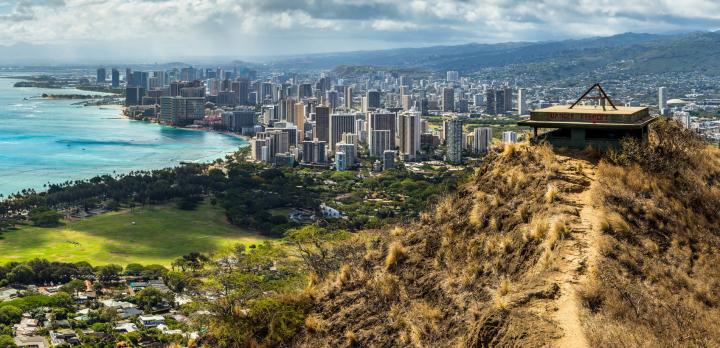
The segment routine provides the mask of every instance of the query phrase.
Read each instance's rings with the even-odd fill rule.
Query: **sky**
[[[252,61],[268,56],[457,44],[473,42],[485,43],[556,40],[611,35],[627,32],[658,33],[720,29],[720,1],[715,0],[357,0],[22,0],[0,0],[0,60],[32,61],[97,60],[169,61],[191,57],[233,57]]]

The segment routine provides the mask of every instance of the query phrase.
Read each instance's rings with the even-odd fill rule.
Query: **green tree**
[[[29,214],[29,218],[35,226],[44,227],[54,227],[58,225],[60,221],[61,215],[57,211],[49,209],[45,207],[39,207],[32,210]]]
[[[135,276],[140,276],[145,268],[144,267],[143,265],[136,263],[130,263],[132,264],[128,264],[125,268],[124,274],[126,275]]]
[[[135,297],[137,304],[146,310],[150,310],[155,307],[164,302],[170,303],[174,300],[172,294],[152,287],[149,287],[144,289],[137,293]]]
[[[84,292],[86,288],[85,283],[83,280],[78,279],[74,279],[64,285],[60,288],[60,291],[62,291],[72,295],[76,295],[79,293]]]
[[[12,305],[7,305],[0,308],[0,323],[8,325],[14,324],[20,321],[22,315],[22,311],[18,308]]]
[[[0,348],[13,348],[17,347],[12,337],[7,335],[0,335]]]
[[[35,274],[31,268],[26,265],[22,264],[15,267],[11,270],[7,276],[7,278],[11,283],[20,284],[30,284],[34,281]]]
[[[121,273],[123,269],[121,266],[114,264],[108,264],[110,265],[99,266],[96,268],[96,272],[100,280],[105,282],[118,280]]]

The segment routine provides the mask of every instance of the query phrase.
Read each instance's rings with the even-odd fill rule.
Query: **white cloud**
[[[91,42],[108,50],[113,47],[130,55],[152,52],[169,57],[181,54],[189,50],[212,54],[289,54],[310,52],[476,42],[543,40],[614,34],[630,31],[643,32],[710,29],[720,27],[720,1],[711,0],[392,0],[91,0],[16,0],[0,2],[0,45],[25,44],[48,45],[63,45],[69,49]]]

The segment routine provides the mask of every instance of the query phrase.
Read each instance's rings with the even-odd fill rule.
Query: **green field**
[[[132,263],[169,265],[175,258],[194,251],[207,252],[237,243],[260,243],[267,238],[246,230],[233,226],[226,222],[223,211],[208,204],[201,204],[196,211],[185,211],[177,209],[174,205],[158,206],[108,213],[83,220],[65,221],[62,226],[53,228],[23,227],[17,230],[4,232],[0,241],[0,264],[12,261],[23,261],[35,258],[45,258],[51,261],[63,261],[68,262],[87,261],[94,265],[113,263],[122,264]]]

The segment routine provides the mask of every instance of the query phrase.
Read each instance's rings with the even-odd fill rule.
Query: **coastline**
[[[0,114],[7,117],[7,127],[0,130],[0,146],[5,156],[0,173],[0,194],[7,195],[26,189],[45,191],[48,183],[62,183],[68,181],[89,179],[98,175],[126,174],[138,170],[152,170],[173,167],[183,162],[210,163],[247,145],[247,138],[236,134],[211,130],[174,127],[180,131],[184,129],[208,131],[216,134],[212,136],[187,135],[174,139],[172,132],[165,134],[167,126],[158,127],[142,122],[145,126],[126,125],[121,119],[125,118],[122,105],[112,104],[76,106],[58,100],[36,98],[33,102],[30,96],[43,93],[41,88],[12,88],[12,79],[4,79],[0,86],[5,92],[0,95]],[[35,145],[44,150],[39,152],[31,150]],[[57,123],[62,131],[51,125]],[[218,139],[229,136],[233,138]]]
[[[120,117],[130,120],[156,124],[160,126],[167,127],[184,130],[194,131],[198,131],[214,133],[232,137],[249,143],[251,139],[250,137],[228,131],[221,131],[213,129],[206,127],[180,127],[169,125],[161,124],[155,121],[148,121],[144,119],[136,119],[129,116],[125,113],[127,107],[120,105],[113,105],[116,106],[112,109],[116,108],[120,110]],[[244,146],[247,144],[241,144]]]

